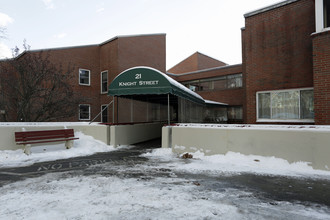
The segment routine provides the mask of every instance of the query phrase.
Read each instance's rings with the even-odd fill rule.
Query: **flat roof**
[[[241,66],[243,64],[236,64],[232,65],[228,65],[217,67],[216,67],[205,69],[200,70],[191,72],[176,74],[168,72],[166,72],[167,75],[176,76],[182,76],[187,75],[200,73],[208,71],[216,70],[220,69],[224,69],[229,68]]]
[[[119,35],[114,37],[99,44],[99,46],[101,46],[105,44],[115,40],[119,38],[137,37],[144,36],[151,36],[162,35],[166,35],[166,33],[156,33],[154,34],[146,34],[130,35]]]
[[[57,47],[53,48],[33,49],[31,50],[26,50],[21,53],[16,57],[12,58],[10,58],[8,59],[13,59],[18,58],[23,55],[27,52],[36,52],[52,50],[60,50],[80,48],[89,47],[94,47],[101,46],[105,44],[115,40],[119,38],[137,37],[142,36],[146,36],[163,35],[167,35],[164,33],[157,33],[155,34],[149,34],[131,35],[119,35],[112,38],[99,44],[80,45],[74,46]],[[6,59],[0,59],[1,60],[8,60]]]
[[[282,1],[278,3],[277,3],[264,7],[260,9],[254,10],[250,12],[245,13],[244,16],[245,18],[253,16],[261,13],[275,9],[298,1],[300,0],[284,0],[286,1]]]

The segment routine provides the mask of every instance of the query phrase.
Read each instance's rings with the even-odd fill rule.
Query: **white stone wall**
[[[177,153],[193,152],[200,151],[205,153],[205,155],[224,154],[229,151],[241,153],[247,155],[257,155],[282,158],[287,160],[291,163],[300,161],[309,162],[313,168],[326,170],[330,170],[330,129],[302,129],[296,128],[292,129],[260,128],[252,128],[224,127],[220,128],[204,127],[192,127],[174,126],[172,129],[172,136],[171,143],[163,142],[165,144],[161,147],[172,147],[172,150]],[[170,133],[167,129],[163,129],[163,140],[171,140],[166,136]]]

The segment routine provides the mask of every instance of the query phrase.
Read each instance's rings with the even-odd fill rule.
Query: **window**
[[[316,32],[319,32],[326,28],[329,28],[330,26],[330,0],[315,0],[315,22]]]
[[[183,82],[183,86],[184,85],[188,88],[193,91],[203,91],[220,90],[237,88],[241,88],[242,86],[242,74],[232,74],[234,75],[229,75],[225,76],[198,80]]]
[[[324,17],[324,28],[330,27],[330,0],[323,0],[323,7],[324,13],[323,11]]]
[[[242,106],[231,106],[233,107],[228,107],[227,114],[228,112],[228,120],[231,121],[242,121],[243,119],[243,110]]]
[[[79,70],[79,85],[88,85],[89,87],[90,83],[90,70],[80,69]]]
[[[242,87],[242,74],[234,74],[236,75],[231,75],[227,76],[227,88],[237,88]]]
[[[257,92],[257,115],[258,121],[266,120],[279,121],[285,120],[298,121],[303,121],[301,120],[310,121],[314,121],[314,108],[313,89],[298,89],[294,90],[283,90],[263,92]]]
[[[108,112],[107,105],[102,105],[101,108],[101,122],[103,123],[107,123],[108,121]]]
[[[81,104],[80,106],[79,104],[79,120],[90,120],[90,105],[85,104]]]
[[[104,71],[102,72],[101,73],[101,92],[102,94],[107,93],[108,81],[108,71]]]

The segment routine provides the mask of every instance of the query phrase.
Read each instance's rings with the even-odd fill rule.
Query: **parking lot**
[[[203,218],[214,219],[230,217],[229,219],[241,218],[246,219],[330,219],[330,179],[292,177],[271,175],[263,175],[251,173],[193,172],[178,169],[181,164],[193,163],[195,159],[185,159],[175,158],[175,162],[142,156],[147,152],[160,146],[160,139],[117,150],[105,153],[100,153],[89,156],[38,163],[26,167],[0,168],[0,194],[10,198],[15,189],[23,194],[36,193],[42,193],[45,184],[53,184],[52,189],[56,188],[59,182],[78,179],[89,187],[95,184],[99,185],[98,191],[107,191],[107,196],[118,195],[117,199],[111,201],[112,206],[119,204],[117,212],[105,213],[100,219],[107,215],[111,215],[120,219],[134,219],[128,216],[135,210],[140,212],[139,217],[162,219],[178,218],[197,219]],[[6,204],[4,200],[0,200],[2,208],[0,218],[18,216],[19,207],[14,208]],[[64,212],[66,217],[70,216],[79,219],[87,219],[88,214],[78,217],[73,213]],[[77,200],[85,200],[91,202],[89,196],[75,198],[76,195],[69,195]],[[66,189],[60,189],[53,193],[67,194]],[[47,197],[40,196],[36,203],[43,199],[49,202]],[[86,186],[73,182],[72,184],[82,188]],[[133,200],[126,200],[128,196],[132,196]],[[164,210],[159,206],[158,201],[162,204]],[[104,203],[111,202],[108,197]],[[110,187],[115,191],[108,192]],[[54,210],[61,204],[56,204]],[[125,202],[120,200],[125,197]],[[42,186],[36,187],[42,182]],[[31,219],[36,216],[30,215]],[[143,193],[144,196],[136,193]],[[130,205],[128,209],[125,205]],[[138,204],[141,208],[136,208]],[[29,205],[26,209],[31,209]],[[125,190],[121,191],[124,186]]]

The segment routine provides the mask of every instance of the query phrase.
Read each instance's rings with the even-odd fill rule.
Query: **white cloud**
[[[42,0],[45,5],[47,9],[54,9],[55,7],[53,0]]]
[[[0,59],[9,58],[13,57],[12,56],[12,52],[10,48],[6,45],[5,44],[0,42]]]
[[[8,25],[8,24],[13,22],[14,21],[11,17],[6,14],[0,12],[0,26],[1,26],[3,27]]]
[[[103,8],[99,8],[95,11],[98,13],[101,13],[106,9],[102,7]]]
[[[54,38],[61,39],[67,36],[67,34],[65,33],[61,33],[53,36],[56,37]]]

